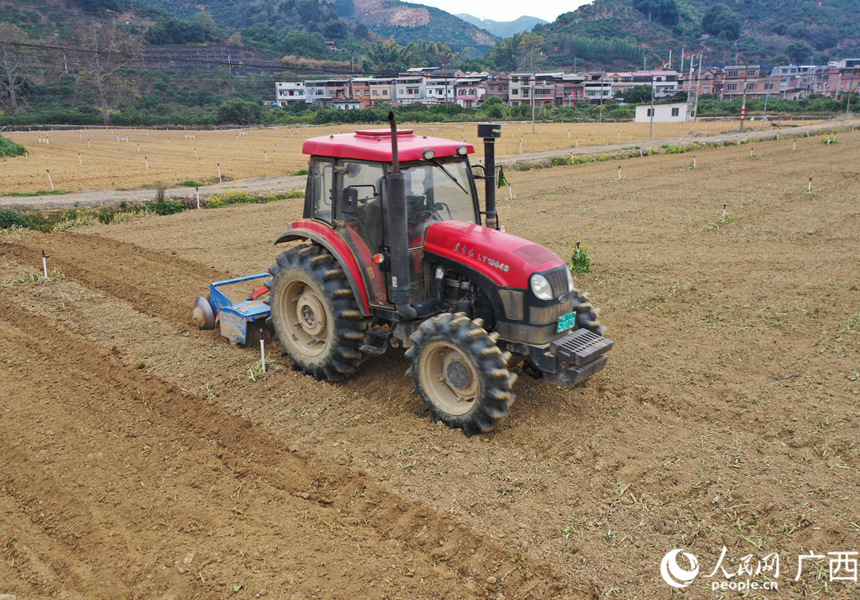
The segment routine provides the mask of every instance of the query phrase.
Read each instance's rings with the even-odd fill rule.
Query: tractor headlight
[[[565,268],[566,273],[569,287],[568,292],[572,292],[575,290],[574,285],[574,284],[571,272],[569,268]]]
[[[543,276],[539,274],[536,274],[531,277],[530,284],[531,291],[538,299],[545,300],[549,300],[553,298],[551,287],[547,279]]]

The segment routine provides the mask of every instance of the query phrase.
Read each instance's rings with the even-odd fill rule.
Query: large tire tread
[[[496,344],[494,337],[481,327],[481,321],[472,321],[463,313],[439,315],[424,322],[411,338],[412,344],[405,355],[412,360],[412,366],[406,373],[415,379],[416,388],[412,391],[423,398],[423,412],[429,412],[435,421],[444,423],[450,427],[462,429],[467,436],[491,431],[509,415],[509,409],[516,399],[511,387],[517,378],[506,366],[511,353],[501,351]],[[478,393],[471,410],[465,414],[458,415],[447,413],[431,395],[432,390],[424,384],[423,378],[432,374],[422,373],[421,363],[422,354],[430,344],[445,342],[453,346],[472,362],[479,381]]]
[[[270,318],[285,354],[291,357],[293,370],[298,370],[319,380],[340,381],[356,372],[366,357],[359,350],[370,322],[361,312],[343,271],[329,252],[316,244],[307,243],[290,249],[280,254],[268,271],[272,277],[267,283],[271,291],[267,302],[272,306],[273,314]],[[299,273],[305,274],[319,291],[319,299],[324,305],[328,320],[327,327],[331,329],[330,340],[319,356],[306,356],[290,345],[289,337],[281,316],[276,314],[278,303],[273,297],[279,293],[279,287],[287,285],[289,279]]]

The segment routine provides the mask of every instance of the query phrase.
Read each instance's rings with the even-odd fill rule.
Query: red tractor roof
[[[392,162],[391,132],[386,128],[376,130],[359,130],[352,134],[343,134],[317,137],[308,139],[303,143],[303,154],[342,158],[360,159],[381,162]],[[437,158],[458,155],[458,148],[465,147],[467,155],[474,152],[473,145],[446,139],[415,135],[413,130],[406,129],[397,131],[398,151],[399,161],[411,161],[423,159],[424,150],[433,149]]]

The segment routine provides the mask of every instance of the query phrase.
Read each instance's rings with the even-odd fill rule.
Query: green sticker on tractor
[[[570,329],[574,327],[576,322],[576,312],[572,312],[559,317],[558,323],[557,332],[562,332]]]

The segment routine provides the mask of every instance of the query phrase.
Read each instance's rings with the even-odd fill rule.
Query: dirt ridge
[[[110,408],[113,394],[106,387],[131,400],[124,409],[145,413],[147,420],[182,437],[189,437],[207,449],[207,464],[215,460],[229,473],[220,476],[239,481],[256,478],[265,482],[282,501],[289,497],[342,526],[357,522],[364,523],[378,540],[393,539],[436,569],[452,569],[458,576],[471,581],[469,586],[476,595],[485,584],[487,564],[507,575],[490,588],[503,590],[517,598],[532,592],[543,596],[590,597],[595,593],[586,583],[571,587],[552,568],[534,562],[485,538],[433,510],[385,491],[365,476],[304,453],[291,454],[284,441],[240,418],[225,413],[202,398],[176,388],[141,369],[123,363],[99,347],[50,320],[26,311],[0,294],[0,323],[13,332],[13,340],[35,356],[50,357],[53,368],[89,383]],[[87,504],[53,483],[48,476],[34,477],[31,471],[23,470],[4,477],[3,486],[24,506],[33,493],[31,485],[38,484],[42,496],[61,511],[81,515],[70,524],[77,532],[67,531],[59,536],[72,554],[80,553],[80,538],[87,547],[121,549],[135,546],[132,539],[122,532],[122,524],[115,521],[104,531],[103,522],[112,520],[107,514],[90,510]],[[26,465],[36,458],[6,439],[1,447],[5,464]],[[140,583],[138,577],[116,591],[129,594]],[[97,580],[100,563],[95,556],[86,555]],[[135,570],[141,578],[146,572],[145,565]],[[38,339],[46,329],[52,332],[48,338]],[[57,520],[49,527],[64,528]],[[120,531],[120,540],[104,538],[113,538]]]

